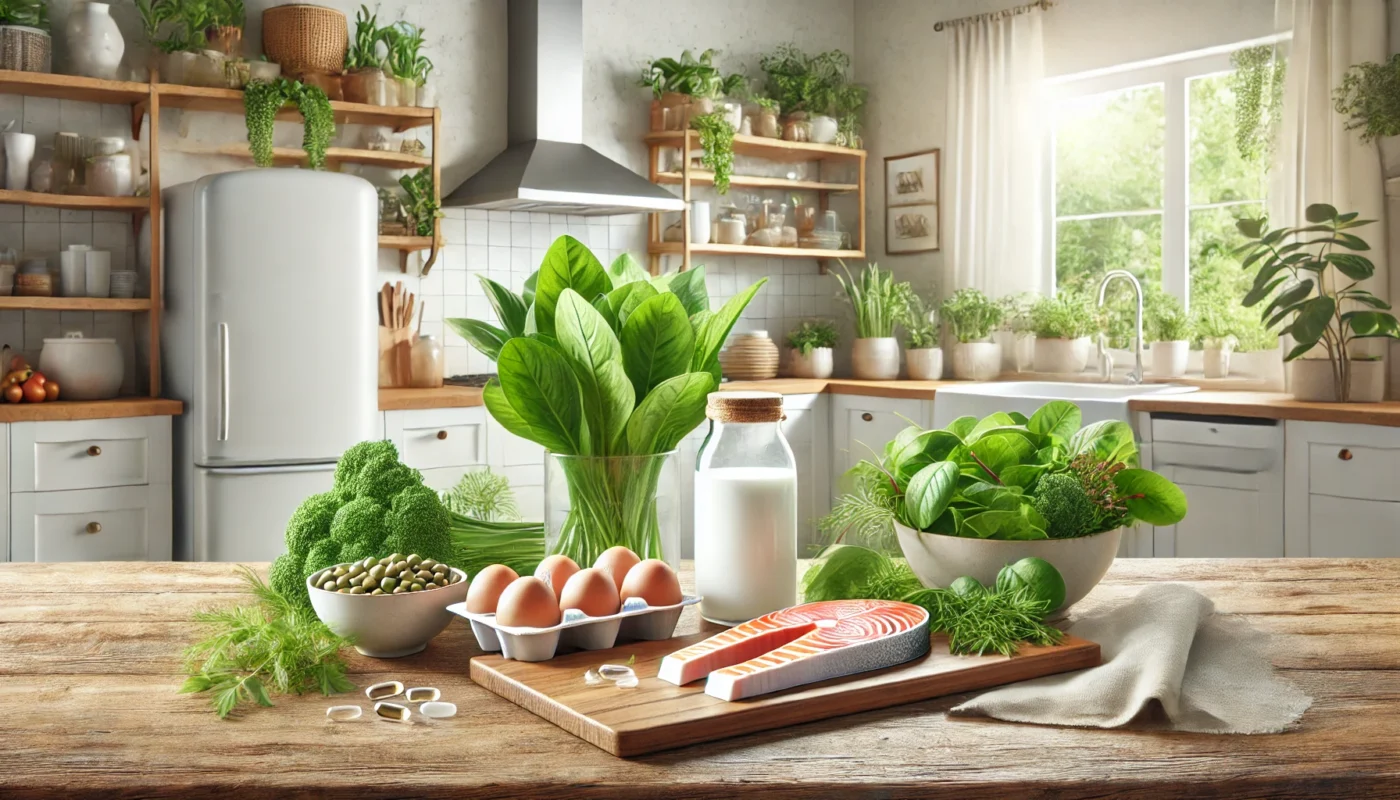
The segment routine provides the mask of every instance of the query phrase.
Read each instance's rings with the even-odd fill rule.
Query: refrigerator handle
[[[228,441],[228,432],[230,405],[230,385],[229,332],[227,323],[222,322],[218,324],[219,364],[220,384],[219,397],[219,411],[217,441]]]

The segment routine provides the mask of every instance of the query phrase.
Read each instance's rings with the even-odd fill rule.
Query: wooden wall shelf
[[[339,101],[331,101],[337,124],[369,125],[389,127],[398,132],[434,125],[434,109],[414,107],[385,107]],[[191,110],[217,112],[245,116],[244,94],[241,90],[160,83],[155,85],[163,106]],[[284,108],[278,115],[278,119],[300,119],[300,113],[294,108]],[[138,101],[136,105],[140,113],[145,113],[145,107]]]
[[[781,189],[797,191],[814,191],[832,193],[847,193],[857,191],[859,187],[855,184],[831,183],[819,181],[795,180],[754,176],[731,175],[730,185],[735,187],[767,189]],[[671,172],[658,172],[655,183],[677,185],[683,184],[685,179],[683,173]],[[706,171],[692,170],[690,180],[693,185],[714,185],[713,173]]]
[[[327,166],[333,167],[345,164],[359,164],[394,169],[416,170],[432,166],[432,158],[425,156],[417,156],[398,152],[339,147],[329,147],[326,154]],[[174,152],[198,156],[218,156],[251,159],[252,155],[247,143],[228,143],[217,145],[187,145],[174,148]],[[273,147],[274,165],[304,165],[307,160],[306,152],[299,147]]]
[[[111,298],[63,297],[0,296],[0,309],[91,311],[123,311],[134,312],[151,310],[152,304],[148,298]]]
[[[116,211],[143,213],[150,209],[150,199],[146,197],[103,197],[55,194],[13,190],[0,190],[0,204],[20,204],[33,206],[75,210]]]
[[[435,241],[432,236],[390,236],[380,235],[379,240],[379,248],[384,249],[390,249],[411,252],[431,250]]]
[[[692,244],[688,249],[691,254],[742,255],[746,256],[821,259],[864,259],[864,252],[859,250],[829,250],[812,248],[776,247],[711,243],[706,245]],[[685,249],[680,242],[653,242],[648,244],[648,253],[656,255],[682,255]]]
[[[117,105],[132,105],[143,102],[149,95],[149,84],[134,82],[105,80],[75,76],[5,70],[0,70],[0,94],[10,94],[31,97],[39,97]]]

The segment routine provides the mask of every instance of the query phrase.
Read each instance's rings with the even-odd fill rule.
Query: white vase
[[[1046,338],[1037,337],[1034,342],[1033,368],[1036,373],[1075,374],[1083,372],[1087,363],[1089,354],[1089,341],[1086,336],[1078,339]]]
[[[711,222],[710,203],[706,201],[692,201],[690,217],[690,239],[692,244],[700,245],[709,244],[712,226]]]
[[[800,350],[794,348],[789,350],[788,372],[792,377],[801,378],[823,379],[828,378],[833,374],[834,365],[833,352],[832,348],[825,347],[821,348],[813,348],[805,357]]]
[[[117,24],[111,17],[109,4],[94,2],[78,2],[69,14],[65,26],[65,33],[72,71],[78,75],[95,78],[116,79],[126,45]]]
[[[36,137],[32,134],[11,132],[3,135],[5,163],[5,189],[10,190],[27,190],[29,186],[30,166],[36,149]]]
[[[858,379],[867,380],[893,380],[899,378],[900,364],[900,349],[897,340],[893,337],[880,337],[878,338],[860,338],[855,340],[852,352],[853,375]]]
[[[1208,379],[1219,379],[1228,377],[1232,352],[1230,348],[1207,348],[1203,350],[1202,363],[1204,377]]]
[[[912,380],[941,380],[943,369],[943,356],[941,348],[906,349],[906,358],[908,377]]]
[[[1296,400],[1314,402],[1338,402],[1338,398],[1331,360],[1325,359],[1300,358],[1290,363],[1289,391]],[[1378,402],[1383,399],[1385,384],[1385,362],[1380,360],[1369,361],[1353,360],[1350,365],[1350,402]]]
[[[994,341],[1000,345],[1002,350],[1002,373],[1018,373],[1027,371],[1033,367],[1035,335],[1031,333],[1019,333],[1007,330],[1000,330],[993,334]]]
[[[952,348],[952,373],[954,379],[984,381],[996,378],[1001,372],[1001,348],[998,344],[990,342],[955,343]]]
[[[811,126],[810,141],[819,144],[829,144],[836,139],[839,129],[837,121],[832,117],[825,115],[816,115],[811,117],[809,121]]]
[[[1152,375],[1156,377],[1176,378],[1184,376],[1187,371],[1189,355],[1189,342],[1184,340],[1156,342],[1151,343]]]

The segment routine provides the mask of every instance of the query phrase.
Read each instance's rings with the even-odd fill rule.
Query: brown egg
[[[578,572],[580,568],[576,562],[561,553],[547,557],[541,561],[534,573],[534,577],[539,578],[549,585],[555,594],[557,600],[562,597],[561,593],[564,586],[572,576]]]
[[[665,606],[674,605],[681,602],[682,594],[678,578],[674,570],[662,560],[648,559],[639,563],[628,572],[619,596],[624,600],[633,597],[639,597],[645,600],[649,606]]]
[[[579,609],[588,616],[597,617],[617,613],[620,603],[618,591],[609,575],[596,568],[582,569],[567,580],[562,590],[559,603],[560,609]]]
[[[617,589],[621,590],[627,572],[639,563],[640,559],[634,552],[623,546],[615,546],[600,554],[593,566],[609,575],[613,580]]]
[[[495,564],[482,569],[470,582],[466,601],[466,611],[473,613],[496,613],[499,599],[508,585],[519,577],[515,571],[505,565]]]
[[[499,624],[512,627],[524,627],[547,628],[559,623],[561,614],[552,590],[544,581],[534,577],[521,577],[512,582],[501,595],[497,608],[496,620]]]

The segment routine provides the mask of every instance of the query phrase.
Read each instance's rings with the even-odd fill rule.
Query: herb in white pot
[[[1145,335],[1151,342],[1152,371],[1156,377],[1180,377],[1186,375],[1192,331],[1191,320],[1175,297],[1159,292],[1151,295],[1144,315]]]
[[[1030,325],[1036,337],[1034,349],[1034,370],[1039,373],[1077,374],[1084,370],[1090,357],[1090,335],[1098,327],[1094,312],[1087,298],[1072,291],[1063,291],[1053,297],[1046,297],[1038,299],[1030,309]]]
[[[803,321],[800,326],[789,333],[787,340],[789,351],[788,371],[792,377],[825,379],[833,374],[833,349],[839,342],[839,336],[833,323],[827,320]]]
[[[940,315],[950,328],[957,342],[952,349],[952,375],[957,380],[991,380],[1001,372],[1001,347],[987,340],[991,333],[1002,321],[1003,309],[978,289],[966,288],[959,290],[944,301],[940,309]]]
[[[892,272],[881,270],[876,263],[869,263],[857,279],[851,275],[844,262],[838,262],[845,275],[833,273],[850,301],[856,316],[855,325],[857,339],[853,346],[852,361],[855,378],[869,380],[890,380],[898,378],[900,363],[898,342],[894,337],[895,326],[907,316],[912,289],[908,282],[895,282]]]

